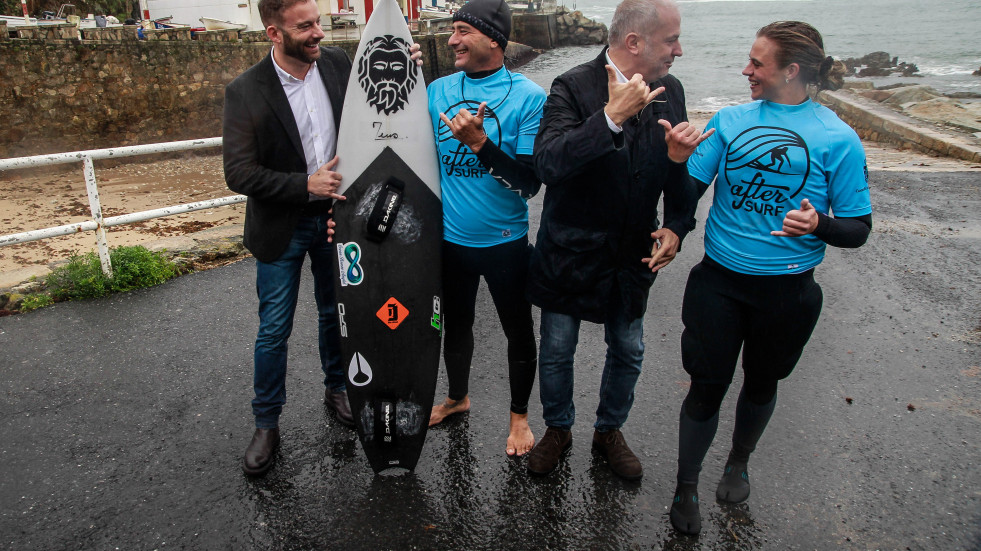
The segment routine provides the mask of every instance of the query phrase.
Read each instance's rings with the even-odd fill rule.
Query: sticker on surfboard
[[[410,58],[410,44],[402,38],[388,34],[370,39],[358,63],[358,82],[366,95],[367,103],[376,109],[379,114],[390,115],[402,110],[405,106],[409,95],[416,86],[418,79],[414,64]]]
[[[408,317],[409,313],[408,309],[392,296],[376,313],[376,316],[388,327],[393,330],[397,329],[400,324]]]
[[[373,377],[371,368],[364,356],[357,351],[353,356],[348,369],[348,378],[351,383],[356,386],[361,387],[370,383]]]
[[[362,251],[357,242],[350,242],[348,243],[338,243],[337,248],[340,282],[342,286],[357,285],[362,284],[364,277],[364,273],[360,263]]]

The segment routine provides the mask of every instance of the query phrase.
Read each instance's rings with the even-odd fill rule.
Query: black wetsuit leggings
[[[526,237],[496,246],[477,248],[443,242],[443,303],[444,325],[444,357],[449,385],[449,399],[460,400],[468,394],[470,369],[474,351],[473,325],[475,316],[476,297],[481,275],[486,282],[507,340],[507,354],[511,395],[511,412],[526,414],[537,368],[537,351],[530,303],[525,299],[525,286],[531,250]]]
[[[690,273],[683,302],[682,317],[685,327],[682,337],[682,358],[684,367],[693,381],[681,409],[679,425],[678,483],[697,484],[703,461],[717,430],[720,406],[732,380],[740,351],[743,358],[744,382],[737,402],[732,444],[727,462],[745,465],[766,427],[774,409],[778,381],[788,376],[798,361],[819,317],[823,298],[820,286],[813,280],[813,269],[800,274],[761,276],[741,274],[725,268],[706,256]]]
[[[813,279],[813,269],[799,274],[768,276],[746,275],[729,270],[706,256],[690,273],[683,302],[682,318],[685,328],[682,337],[682,357],[684,367],[691,377],[692,384],[685,402],[685,411],[695,421],[704,421],[717,413],[733,377],[739,355],[742,348],[744,377],[743,394],[751,403],[767,404],[775,398],[778,381],[787,377],[795,367],[820,315],[823,299],[821,288]]]

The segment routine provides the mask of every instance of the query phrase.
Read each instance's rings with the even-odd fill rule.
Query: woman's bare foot
[[[534,447],[535,439],[528,423],[528,415],[510,412],[510,427],[506,453],[510,456],[521,456],[527,453]]]
[[[468,394],[463,399],[455,401],[448,398],[444,399],[443,403],[433,406],[429,423],[429,427],[440,423],[448,416],[469,411],[471,404]]]

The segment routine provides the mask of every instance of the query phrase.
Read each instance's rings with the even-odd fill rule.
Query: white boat
[[[40,19],[31,17],[25,22],[24,16],[12,16],[0,15],[0,21],[5,21],[9,30],[21,26],[51,26],[56,25],[71,24],[81,28],[94,28],[98,26],[95,19],[82,19],[77,16],[70,16],[63,18]],[[107,26],[117,26],[117,24],[107,24]]]
[[[206,17],[202,17],[198,20],[204,25],[205,29],[209,31],[220,30],[245,30],[247,26],[246,24],[233,23],[229,21]]]
[[[429,19],[437,19],[448,18],[452,16],[452,13],[447,9],[439,9],[439,8],[423,6],[420,10],[419,14],[419,18],[424,20]]]
[[[173,16],[152,19],[153,29],[191,29],[191,24],[175,23],[172,20]]]
[[[353,24],[356,22],[358,14],[352,11],[341,11],[339,12],[333,12],[329,14],[330,17],[333,21]]]
[[[5,21],[8,28],[11,28],[19,26],[37,26],[39,21],[35,18],[31,17],[25,21],[25,17],[21,16],[14,16],[0,15],[0,21]]]

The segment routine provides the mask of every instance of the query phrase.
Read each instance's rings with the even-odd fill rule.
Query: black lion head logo
[[[366,92],[369,104],[375,107],[378,113],[389,115],[404,108],[409,94],[417,83],[415,67],[410,58],[409,45],[405,40],[391,35],[385,35],[374,39],[368,44],[359,60],[358,71],[358,81],[362,88]]]

